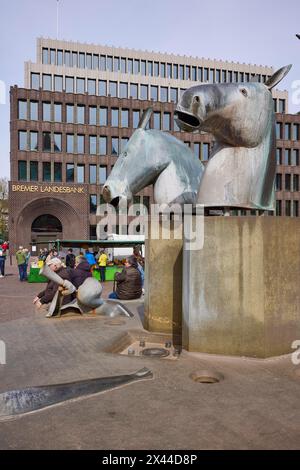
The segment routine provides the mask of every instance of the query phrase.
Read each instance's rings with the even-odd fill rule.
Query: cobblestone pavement
[[[143,332],[141,319],[142,301],[132,302],[130,307],[136,315],[132,319],[124,318],[121,324],[109,325],[106,318],[72,316],[48,319],[33,310],[32,297],[41,289],[41,285],[18,282],[16,267],[7,266],[7,276],[0,280],[0,339],[5,341],[7,356],[6,365],[0,365],[0,392],[27,386],[66,382],[88,378],[131,373],[145,366],[153,371],[154,379],[138,382],[91,397],[53,407],[6,422],[0,422],[0,449],[275,449],[295,449],[300,447],[300,412],[299,408],[300,366],[293,366],[290,355],[266,360],[235,358],[183,352],[178,360],[172,361],[167,360],[124,356],[102,352],[106,346],[132,330]],[[215,384],[199,384],[190,379],[190,374],[201,369],[214,369],[224,374],[224,380]],[[112,288],[111,282],[104,286],[104,298]]]

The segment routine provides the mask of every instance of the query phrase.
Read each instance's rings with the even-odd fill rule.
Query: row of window
[[[276,151],[276,161],[277,165],[282,165],[299,166],[299,149],[291,149],[277,148]]]
[[[39,165],[41,165],[41,177],[43,182],[63,182],[63,164],[60,162],[43,162],[19,160],[18,163],[18,181],[26,181],[35,182],[39,181]],[[65,166],[66,173],[65,182],[82,184],[86,183],[103,185],[107,178],[107,167],[102,165],[90,165],[67,163]]]
[[[65,91],[68,93],[87,93],[91,95],[108,96],[122,98],[127,98],[131,97],[134,99],[146,100],[153,99],[154,101],[169,102],[177,102],[179,94],[186,89],[180,88],[132,83],[113,81],[100,80],[78,77],[64,77],[59,75],[43,74],[41,78],[39,73],[31,73],[31,89],[38,89],[42,87],[43,90],[60,92]]]
[[[292,175],[290,174],[286,174],[284,175],[285,189],[287,191],[299,191],[299,175],[297,174]],[[282,191],[283,187],[282,182],[283,178],[282,174],[278,173],[277,175],[276,173],[276,178],[275,183],[276,191]]]
[[[111,140],[106,136],[100,136],[92,135],[88,136],[77,134],[67,134],[63,144],[63,135],[60,133],[42,132],[42,152],[63,152],[76,154],[105,155],[111,154],[116,156],[123,151],[129,139],[128,137],[112,137]],[[18,148],[22,151],[39,151],[38,132],[34,131],[19,131],[18,136]],[[112,144],[108,150],[108,143],[109,139]],[[88,149],[86,146],[87,137],[88,137]]]
[[[282,122],[277,122],[276,125],[276,139],[293,140],[300,140],[300,124],[298,123],[287,123],[283,124]]]
[[[299,201],[297,200],[292,200],[294,201],[288,200],[283,201],[281,200],[277,200],[276,203],[276,215],[279,216],[284,216],[282,215],[288,216],[299,217]],[[284,207],[284,211],[283,208],[283,202],[285,202]]]
[[[156,61],[138,59],[81,52],[43,48],[42,53],[42,63],[60,66],[74,67],[86,69],[95,70],[126,73],[131,74],[165,78],[170,78],[183,80],[219,82],[247,82],[257,74],[251,73],[196,66]],[[268,76],[258,74],[258,81],[265,82]]]

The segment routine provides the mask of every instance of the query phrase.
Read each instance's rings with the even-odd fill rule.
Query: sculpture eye
[[[248,97],[248,92],[245,88],[241,88],[240,91],[243,95],[243,96]]]
[[[200,100],[199,96],[194,96],[194,101],[198,103],[200,102]]]

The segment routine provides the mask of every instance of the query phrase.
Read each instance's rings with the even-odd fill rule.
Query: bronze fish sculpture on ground
[[[84,397],[92,396],[110,389],[117,388],[135,381],[147,379],[153,377],[152,373],[148,368],[144,368],[132,374],[116,376],[90,379],[66,383],[41,386],[35,386],[22,389],[4,392],[0,394],[0,420],[10,419],[19,415],[33,412],[71,400],[75,400]]]

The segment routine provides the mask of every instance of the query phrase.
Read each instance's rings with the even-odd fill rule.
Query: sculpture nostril
[[[195,102],[200,103],[200,99],[199,96],[195,96],[194,99]]]

